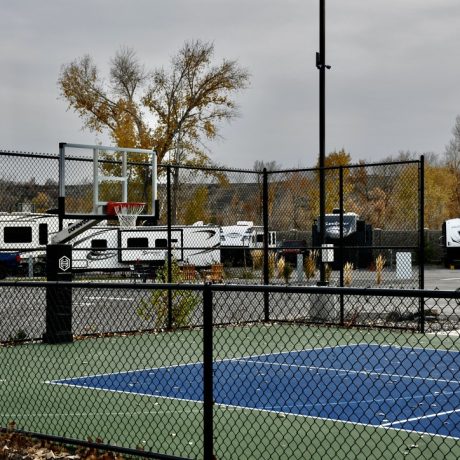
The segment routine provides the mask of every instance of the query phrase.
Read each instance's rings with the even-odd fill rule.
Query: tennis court
[[[286,414],[311,417],[381,427],[393,427],[413,432],[434,434],[460,438],[460,382],[459,353],[451,351],[363,343],[359,344],[247,356],[214,362],[214,396],[216,404]],[[186,364],[97,375],[80,376],[48,382],[52,384],[198,402],[203,400],[202,378],[204,366],[200,363]]]

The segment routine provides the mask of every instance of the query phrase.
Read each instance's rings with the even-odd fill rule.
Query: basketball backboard
[[[143,202],[145,206],[141,216],[150,220],[158,217],[157,190],[157,163],[156,152],[152,150],[116,147],[111,146],[59,143],[59,190],[58,213],[61,219],[77,218],[82,219],[107,219],[107,202]]]

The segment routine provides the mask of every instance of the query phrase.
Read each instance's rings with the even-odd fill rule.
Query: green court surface
[[[202,402],[56,384],[50,383],[78,377],[191,364],[202,362],[202,330],[180,330],[182,331],[80,339],[69,344],[53,345],[34,343],[0,347],[0,424],[5,427],[9,421],[14,421],[18,429],[85,440],[100,438],[105,443],[192,458],[202,458]],[[400,458],[460,458],[460,441],[454,437],[424,434],[400,429],[360,424],[225,405],[216,404],[214,408],[214,445],[217,459],[272,458],[391,459]],[[307,350],[353,344],[378,344],[458,351],[457,338],[429,336],[411,333],[331,328],[281,324],[257,325],[216,328],[213,335],[215,361],[251,355],[274,354],[297,350]]]

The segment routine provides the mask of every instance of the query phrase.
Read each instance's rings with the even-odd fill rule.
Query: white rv
[[[442,234],[444,263],[447,268],[454,266],[460,265],[460,218],[453,218],[445,221],[442,226]]]
[[[29,268],[39,275],[44,274],[45,268],[46,246],[51,240],[53,234],[58,231],[58,217],[54,215],[40,213],[18,212],[13,213],[0,213],[0,251],[5,252],[20,252],[23,271],[27,272]]]
[[[239,221],[234,225],[221,227],[221,247],[222,261],[235,265],[246,265],[250,260],[250,251],[254,249],[263,249],[264,245],[264,230],[263,226],[257,226],[251,221]],[[268,231],[268,248],[276,248],[276,231]]]
[[[46,266],[46,245],[52,243],[67,243],[72,245],[73,269],[84,271],[106,270],[110,271],[127,270],[133,263],[140,263],[144,265],[161,265],[167,257],[168,233],[166,226],[149,226],[129,228],[107,225],[107,221],[82,220],[64,222],[64,230],[58,231],[59,221],[57,215],[41,213],[0,213],[0,252],[20,252],[24,274],[44,275]],[[171,235],[172,255],[179,262],[189,263],[201,267],[220,262],[220,227],[212,225],[205,225],[202,221],[190,226],[173,226]]]
[[[117,270],[126,269],[134,263],[140,263],[144,265],[162,265],[167,258],[168,232],[167,226],[161,226],[126,228],[115,226],[96,226],[83,232],[72,240],[72,261],[74,269],[87,271],[100,270]],[[220,229],[216,226],[198,223],[190,226],[172,226],[171,234],[172,256],[179,262],[192,264],[198,267],[204,267],[220,262]]]

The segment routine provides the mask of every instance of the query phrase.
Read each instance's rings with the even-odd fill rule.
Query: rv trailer
[[[343,213],[343,225],[341,230],[340,211],[336,209],[331,213],[325,214],[325,239],[324,243],[334,245],[334,262],[332,262],[332,268],[337,271],[347,262],[353,263],[355,268],[368,268],[373,264],[372,251],[373,238],[372,233],[372,226],[361,219],[356,213],[350,212]],[[318,218],[314,223],[312,227],[312,239],[313,247],[320,247],[320,219]],[[341,232],[343,237],[343,248],[340,250],[340,240]]]
[[[460,265],[460,218],[453,218],[445,221],[442,226],[443,257],[445,268],[455,267]]]
[[[162,266],[167,258],[168,246],[168,228],[164,226],[145,226],[129,228],[114,226],[94,226],[72,239],[72,258],[73,268],[78,271],[119,271],[128,269],[130,265],[137,263],[150,266]],[[171,226],[171,235],[172,257],[180,263],[192,264],[198,267],[205,267],[220,262],[220,228],[212,225],[205,225],[201,222],[188,226]]]
[[[67,243],[72,245],[73,268],[78,271],[123,271],[128,269],[131,264],[138,263],[145,265],[162,265],[167,257],[168,231],[167,226],[144,226],[131,228],[107,225],[107,221],[85,220],[65,221],[63,230],[58,231],[59,222],[57,215],[42,213],[0,213],[0,252],[21,252],[21,271],[25,274],[32,272],[36,275],[44,275],[46,268],[46,246],[51,243]],[[171,236],[172,256],[179,262],[194,264],[198,267],[205,267],[220,262],[220,227],[212,225],[206,225],[200,222],[187,226],[171,226]]]
[[[44,275],[46,263],[46,245],[50,242],[52,237],[58,231],[58,216],[41,213],[17,212],[12,213],[0,213],[0,251],[5,252],[20,252],[20,272],[27,273],[31,270],[36,275]]]
[[[251,263],[251,250],[258,249],[263,249],[264,245],[264,230],[263,226],[257,226],[251,221],[238,221],[236,225],[226,226],[222,226],[220,232],[221,238],[221,255],[223,263],[233,266],[244,266]],[[268,248],[276,248],[276,231],[268,231]]]

